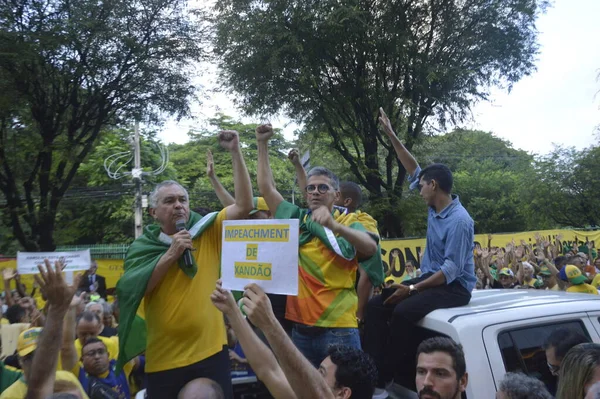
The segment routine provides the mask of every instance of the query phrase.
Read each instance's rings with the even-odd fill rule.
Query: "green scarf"
[[[170,247],[172,239],[161,231],[160,226],[154,224],[145,228],[144,234],[136,239],[130,247],[125,258],[124,267],[124,272],[117,284],[116,288],[120,311],[120,317],[118,330],[119,342],[119,354],[117,364],[117,373],[129,361],[144,352],[146,347],[146,324],[144,319],[137,315],[137,311],[145,294],[148,283],[157,263]],[[192,211],[186,227],[193,239],[201,235],[216,219],[217,212],[210,213],[203,217]],[[192,267],[186,267],[182,256],[178,261],[178,265],[188,277],[193,278],[198,270],[194,257]]]

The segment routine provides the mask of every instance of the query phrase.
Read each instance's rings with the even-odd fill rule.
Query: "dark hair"
[[[556,358],[561,361],[570,349],[577,345],[590,342],[590,340],[584,335],[574,330],[567,328],[560,328],[551,332],[546,339],[542,349],[546,350],[553,346]]]
[[[308,179],[313,176],[325,176],[329,178],[332,186],[334,190],[339,190],[339,186],[340,186],[338,177],[331,171],[328,169],[324,167],[314,167],[309,171],[307,175],[307,179]]]
[[[362,201],[362,190],[359,185],[353,182],[349,181],[345,181],[340,183],[340,191],[342,195],[342,199],[347,198],[351,198],[353,207],[356,209],[361,205]]]
[[[419,181],[422,178],[428,182],[435,180],[443,192],[450,194],[453,186],[453,177],[452,173],[449,168],[445,165],[436,163],[428,166],[426,168],[422,169],[418,177]]]
[[[464,353],[462,345],[458,344],[451,339],[446,337],[433,337],[424,341],[418,346],[417,353],[417,360],[421,353],[429,354],[435,352],[444,352],[451,356],[453,363],[453,367],[456,373],[458,380],[464,376],[466,372],[466,365]]]
[[[20,323],[25,316],[26,312],[24,308],[17,304],[16,304],[9,307],[8,308],[5,314],[6,319],[8,320],[10,324]]]
[[[77,326],[82,320],[84,321],[91,322],[95,321],[99,323],[101,323],[100,317],[95,313],[89,311],[85,311],[78,317],[77,322]]]
[[[102,343],[105,348],[106,348],[106,344],[100,339],[95,337],[89,337],[85,342],[82,347],[82,352],[83,354],[83,349],[87,346],[91,344],[100,343]]]
[[[560,269],[560,268],[566,264],[568,259],[567,258],[566,256],[559,256],[554,259],[554,263],[556,267]]]
[[[337,387],[347,387],[351,389],[351,398],[356,399],[370,399],[373,395],[378,376],[376,367],[371,357],[361,350],[349,346],[341,345],[332,345],[328,351],[328,355],[333,363],[337,366],[335,377]]]

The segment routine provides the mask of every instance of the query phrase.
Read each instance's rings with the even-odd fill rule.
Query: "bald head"
[[[213,380],[204,378],[200,378],[191,381],[185,385],[179,393],[177,399],[224,399],[225,397],[222,388]]]
[[[336,203],[336,205],[342,206],[347,208],[349,212],[354,212],[358,209],[362,202],[362,191],[359,185],[353,182],[345,181],[340,184],[340,198],[339,203]]]

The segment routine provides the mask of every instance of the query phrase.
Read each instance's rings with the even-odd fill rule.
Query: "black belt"
[[[294,329],[300,334],[313,337],[322,335],[323,334],[330,330],[330,328],[321,327],[304,325],[305,324],[294,323]]]

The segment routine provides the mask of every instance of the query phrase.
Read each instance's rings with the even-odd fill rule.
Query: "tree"
[[[545,214],[558,225],[579,228],[600,226],[600,198],[598,194],[600,190],[600,145],[587,149],[578,151],[573,148],[556,147],[550,154],[538,157],[535,164],[536,173],[529,177],[528,186],[539,182],[537,190],[527,190],[523,193],[536,211]]]
[[[189,114],[188,103],[194,96],[195,88],[191,83],[192,71],[187,65],[202,58],[203,32],[195,12],[188,10],[184,0],[118,0],[107,2],[84,0],[16,0],[0,3],[0,148],[0,188],[6,200],[4,212],[16,238],[26,251],[53,250],[55,246],[53,236],[58,208],[81,164],[92,149],[102,129],[123,120],[143,117],[151,122],[157,120],[161,113],[184,115]]]
[[[489,87],[497,85],[511,85],[534,70],[534,56],[537,50],[535,18],[546,6],[546,0],[470,0],[461,2],[410,0],[381,1],[363,0],[224,0],[217,3],[215,21],[216,32],[215,49],[218,55],[223,82],[240,95],[240,104],[251,114],[284,112],[293,119],[305,123],[307,133],[313,137],[330,136],[335,150],[340,154],[357,181],[368,190],[372,201],[381,203],[377,207],[385,209],[383,229],[391,236],[402,236],[402,222],[397,213],[406,172],[398,162],[390,145],[378,130],[377,113],[378,106],[384,106],[409,151],[419,141],[428,120],[433,116],[443,124],[446,120],[459,121],[465,118],[472,102],[487,98]]]

